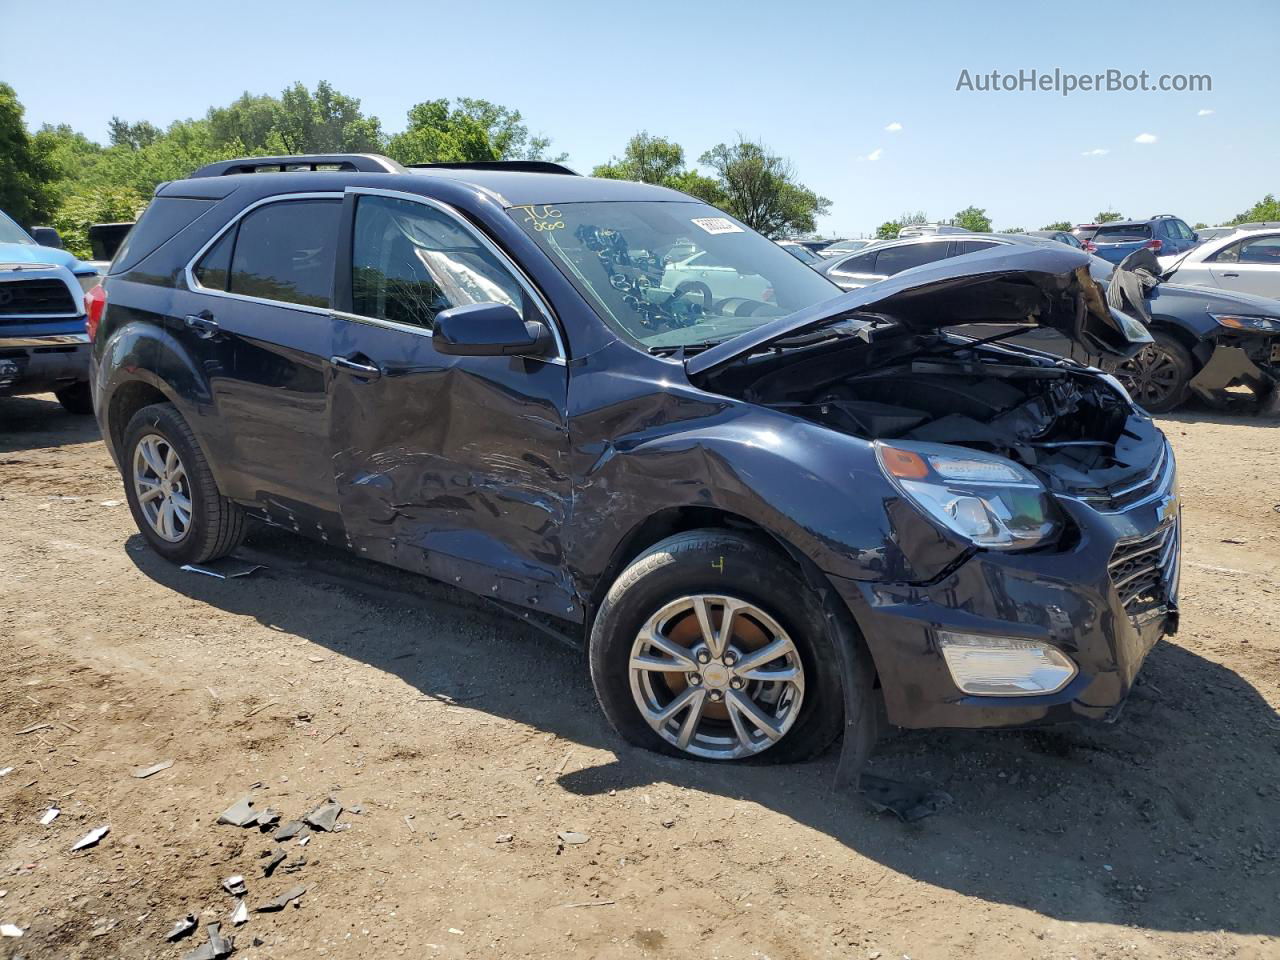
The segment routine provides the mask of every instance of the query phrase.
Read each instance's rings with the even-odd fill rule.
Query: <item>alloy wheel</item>
[[[636,636],[629,662],[630,685],[636,705],[650,727],[666,741],[692,756],[720,760],[738,759],[763,752],[786,736],[799,715],[804,693],[804,670],[798,649],[785,630],[759,606],[728,596],[699,594],[683,597],[666,605],[651,616]]]
[[[1145,346],[1133,357],[1118,366],[1116,375],[1134,399],[1142,406],[1158,405],[1169,398],[1180,388],[1181,369],[1175,357],[1155,342]]]
[[[159,434],[148,434],[141,438],[135,448],[132,467],[134,488],[139,507],[148,524],[156,535],[171,543],[180,542],[190,531],[192,507],[189,482],[185,468],[172,444]]]

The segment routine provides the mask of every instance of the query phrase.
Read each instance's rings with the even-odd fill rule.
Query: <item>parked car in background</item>
[[[1269,229],[1234,229],[1224,236],[1205,241],[1184,254],[1159,259],[1167,278],[1177,283],[1204,286],[1280,299],[1280,226]]]
[[[930,224],[915,224],[902,227],[897,235],[899,239],[926,235],[947,234],[964,234],[972,232],[964,228],[948,224],[928,223]]]
[[[789,240],[774,241],[783,249],[806,265],[814,267],[823,262],[822,257],[800,242]]]
[[[833,243],[844,242],[840,239],[798,239],[793,241],[805,247],[812,252],[819,253]]]
[[[863,249],[880,241],[874,238],[868,239],[849,239],[837,241],[821,248],[818,252],[823,258],[830,258],[843,256]]]
[[[1140,403],[1157,414],[1178,408],[1192,392],[1218,407],[1246,403],[1258,409],[1276,405],[1280,398],[1280,300],[1185,284],[1178,269],[1164,275],[1145,298],[1153,341],[1133,357],[1115,366],[1113,371]],[[860,255],[824,263],[817,269],[847,290],[881,282],[908,269],[1005,245],[1058,245],[1057,241],[1028,234],[974,234],[966,238],[926,237],[894,241]],[[1039,329],[1013,338],[1025,345],[1091,362],[1095,359],[1079,355],[1075,344],[1055,331]],[[1094,256],[1091,268],[1097,280],[1107,283],[1114,266]],[[1240,385],[1248,389],[1243,395],[1230,389]],[[1201,248],[1194,249],[1186,258],[1196,257]],[[1264,256],[1261,245],[1252,256]]]
[[[1078,250],[1010,248],[983,264],[945,263],[848,295],[730,216],[682,194],[649,184],[578,177],[562,167],[458,164],[410,170],[380,156],[228,160],[161,188],[90,300],[96,411],[143,540],[172,563],[206,561],[232,551],[252,517],[537,613],[585,636],[588,668],[604,714],[627,741],[682,757],[793,760],[816,755],[842,734],[857,757],[881,714],[903,727],[993,727],[1115,715],[1151,646],[1178,627],[1179,514],[1173,452],[1159,429],[1104,373],[1013,346],[972,343],[940,329],[960,321],[1039,323],[1121,357],[1149,340],[1143,328],[1107,310]],[[771,297],[708,299],[705,287],[659,289],[668,250],[689,243],[741,278],[765,277]],[[341,169],[254,175],[254,169],[308,161]]]
[[[1077,224],[1070,232],[1080,241],[1082,248],[1088,252],[1092,252],[1092,239],[1100,225],[1095,223],[1090,223],[1086,224]]]
[[[1197,235],[1185,222],[1171,215],[1160,215],[1147,220],[1119,221],[1099,225],[1090,239],[1093,246],[1086,249],[1111,263],[1118,263],[1131,253],[1144,247],[1152,250],[1157,256],[1180,253],[1189,249],[1197,243]]]
[[[41,228],[42,237],[58,246],[41,245],[4,213],[0,211],[0,397],[52,392],[67,411],[78,414],[92,414],[88,377],[88,339],[86,335],[83,295],[98,282],[98,269],[62,249],[53,228]]]
[[[1028,231],[1026,235],[1029,236],[1052,240],[1078,249],[1082,249],[1082,243],[1073,233],[1066,231],[1045,231]]]
[[[1234,226],[1218,226],[1216,227],[1207,227],[1201,228],[1195,231],[1197,235],[1199,243],[1203,243],[1226,236],[1241,228]]]

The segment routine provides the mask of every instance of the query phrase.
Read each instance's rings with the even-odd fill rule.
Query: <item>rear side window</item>
[[[231,252],[228,292],[300,305],[326,307],[330,305],[336,242],[342,202],[335,198],[280,201],[255,209],[240,220]],[[216,244],[201,262],[196,274],[207,268],[211,277],[216,278],[218,266],[210,257],[220,252]]]
[[[877,252],[873,251],[869,253],[851,257],[832,269],[832,273],[847,274],[874,274]]]
[[[108,272],[113,275],[129,270],[213,207],[213,200],[167,197],[157,197],[152,200],[117,251]]]
[[[954,241],[954,256],[958,256],[977,252],[995,246],[994,242],[977,240]]]
[[[890,276],[907,269],[946,258],[948,241],[937,241],[911,244],[880,250],[876,263],[877,273]]]
[[[1104,225],[1098,228],[1093,240],[1100,242],[1121,242],[1135,240],[1146,240],[1152,238],[1152,230],[1149,224],[1131,224],[1129,225]]]
[[[233,228],[226,231],[200,261],[193,272],[201,286],[211,290],[227,291],[230,272],[231,256],[237,230]]]
[[[352,273],[352,309],[357,314],[430,329],[438,312],[452,307],[484,302],[504,303],[524,313],[524,293],[518,282],[493,254],[456,220],[422,203],[375,196],[360,197],[355,214]]]

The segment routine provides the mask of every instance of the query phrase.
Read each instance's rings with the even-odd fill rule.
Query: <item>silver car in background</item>
[[[1280,223],[1272,227],[1238,230],[1202,243],[1182,255],[1159,259],[1168,279],[1178,284],[1202,286],[1280,299]]]

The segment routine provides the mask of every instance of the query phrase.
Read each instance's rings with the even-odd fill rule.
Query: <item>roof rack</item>
[[[498,161],[475,161],[414,163],[406,165],[412,169],[433,169],[481,170],[536,173],[580,176],[576,171],[560,163],[542,160],[502,160]]]
[[[394,160],[378,154],[314,154],[302,155],[241,158],[211,163],[201,167],[191,174],[189,179],[262,172],[317,171],[324,166],[339,171],[373,173],[402,173],[406,169]]]

